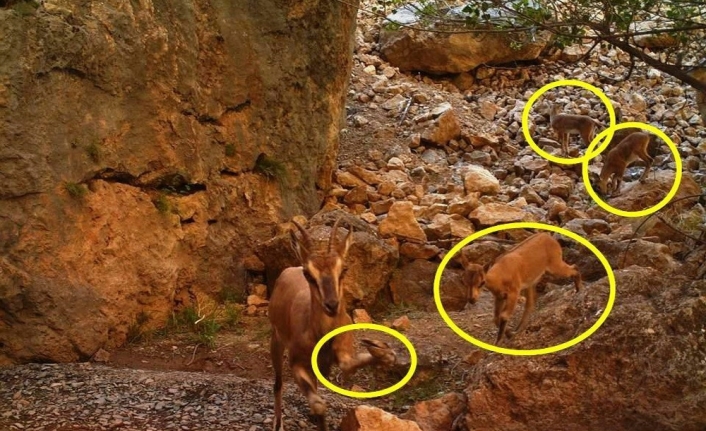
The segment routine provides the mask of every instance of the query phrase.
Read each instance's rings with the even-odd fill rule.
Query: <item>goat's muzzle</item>
[[[325,313],[329,316],[332,317],[336,315],[338,311],[339,303],[339,301],[328,301],[323,304]]]

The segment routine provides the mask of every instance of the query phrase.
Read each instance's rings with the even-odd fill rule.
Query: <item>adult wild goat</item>
[[[286,268],[277,279],[270,299],[268,315],[272,326],[271,355],[275,376],[275,412],[274,431],[283,431],[282,414],[282,374],[284,349],[288,350],[290,366],[294,379],[307,399],[319,431],[327,430],[325,417],[326,407],[324,400],[317,394],[317,380],[311,366],[311,357],[315,346],[324,335],[336,328],[353,323],[347,312],[340,279],[347,253],[352,240],[352,227],[343,242],[337,242],[336,235],[340,219],[333,226],[327,249],[323,251],[314,250],[310,236],[298,222],[292,221],[301,234],[301,240],[290,230],[292,246],[302,266]],[[396,359],[394,351],[386,344],[378,341],[364,340],[369,352],[356,354],[352,332],[348,331],[336,336],[321,349],[318,358],[318,366],[323,376],[328,376],[332,365],[336,363],[347,376],[361,367],[371,364],[393,365]]]

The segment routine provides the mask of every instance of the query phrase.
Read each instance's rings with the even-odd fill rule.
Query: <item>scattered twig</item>
[[[193,363],[195,356],[195,354],[198,348],[201,344],[202,343],[197,343],[195,347],[194,348],[191,359],[190,360],[186,365],[191,365],[191,363]]]
[[[400,120],[398,126],[401,126],[406,117],[407,114],[412,102],[412,97],[409,97],[407,101],[406,105],[402,113],[401,119]]]

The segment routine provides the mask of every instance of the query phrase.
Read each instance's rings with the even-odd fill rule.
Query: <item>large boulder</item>
[[[401,417],[415,421],[423,431],[453,430],[456,422],[460,415],[465,412],[467,401],[463,394],[452,392],[438,398],[430,400],[418,402]]]
[[[416,219],[412,202],[406,201],[399,201],[392,204],[385,219],[380,222],[379,229],[380,234],[384,237],[394,236],[400,239],[418,243],[424,243],[427,239],[426,235],[419,224]]]
[[[636,181],[628,182],[623,182],[619,195],[608,199],[608,203],[615,208],[621,209],[627,211],[638,211],[650,208],[658,204],[667,194],[674,184],[675,178],[674,172],[661,170],[655,170],[650,173],[644,183],[640,183]],[[680,185],[673,199],[675,201],[683,197],[702,194],[701,188],[689,173],[684,173],[681,180]],[[692,206],[695,201],[686,199],[675,203],[672,207],[675,211],[681,211],[683,208]]]
[[[706,428],[706,394],[702,358],[706,343],[703,336],[703,324],[706,320],[706,281],[664,275],[661,271],[645,268],[631,267],[616,272],[617,298],[610,316],[594,334],[579,344],[552,354],[529,357],[486,355],[470,370],[469,385],[465,392],[468,398],[468,408],[465,420],[468,430],[514,430],[581,431],[589,429],[698,431]],[[585,304],[581,295],[570,294],[576,304],[562,311],[538,309],[527,331],[513,339],[521,348],[546,331],[553,331],[570,320],[580,324],[568,334],[574,336],[586,330],[595,321],[590,316],[602,311],[605,304]],[[591,290],[607,291],[607,281],[603,279],[587,287],[586,294]]]
[[[433,284],[435,275],[438,268],[438,263],[418,259],[401,265],[394,272],[390,281],[390,290],[394,304],[402,304],[429,311],[435,311],[436,307],[433,295]],[[440,287],[440,295],[445,311],[459,311],[465,308],[467,300],[467,288],[463,282],[461,270],[447,266],[444,271]]]
[[[470,71],[483,64],[490,65],[537,59],[551,40],[551,34],[545,30],[525,35],[516,34],[512,39],[506,33],[478,33],[458,31],[449,33],[418,30],[408,27],[398,28],[382,28],[380,35],[380,51],[383,57],[393,65],[405,71],[420,71],[432,74],[455,74]],[[421,25],[414,13],[414,6],[407,6],[398,11],[395,15],[388,17],[393,23],[403,20],[416,26]],[[462,10],[455,8],[451,13],[461,15],[459,19],[464,19]]]
[[[352,55],[355,8],[336,2],[264,0],[254,9],[249,2],[214,2],[195,0],[154,4],[149,1],[78,2],[67,0],[17,3],[22,8],[0,5],[0,256],[0,364],[25,361],[69,361],[89,359],[99,346],[110,348],[124,343],[129,327],[139,321],[152,328],[164,324],[175,304],[188,303],[196,293],[215,295],[226,288],[242,295],[253,275],[244,263],[256,243],[273,235],[276,223],[295,214],[316,212],[331,182]],[[307,40],[322,41],[314,47]]]
[[[340,426],[341,431],[422,431],[416,423],[412,421],[401,419],[394,415],[376,407],[361,405],[348,411],[347,415],[343,419]]]

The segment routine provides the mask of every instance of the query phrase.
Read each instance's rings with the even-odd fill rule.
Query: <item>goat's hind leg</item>
[[[646,165],[642,175],[640,176],[639,181],[640,183],[644,183],[646,180],[651,168],[654,159],[645,152],[643,153],[645,154],[639,154],[639,157],[644,161]]]
[[[507,324],[516,306],[519,292],[512,292],[507,294],[505,299],[502,302],[501,307],[497,307],[498,304],[496,303],[496,323],[498,327],[498,333],[496,341],[496,345],[499,344],[505,334]]]
[[[524,290],[524,295],[526,299],[524,310],[521,320],[516,329],[514,333],[521,333],[526,328],[530,315],[535,307],[536,293],[536,289],[534,285],[533,285]],[[507,336],[510,338],[512,337],[512,333],[508,332]]]
[[[282,379],[284,347],[275,330],[273,328],[271,338],[271,358],[275,374],[274,393],[275,397],[274,408],[275,418],[273,424],[273,431],[283,431],[282,412],[282,393],[283,379]]]
[[[575,286],[575,291],[579,292],[582,286],[582,278],[580,273],[576,267],[576,265],[570,265],[563,261],[564,260],[559,259],[559,260],[554,261],[548,266],[547,271],[551,274],[559,277],[568,278],[572,278],[574,282]]]

